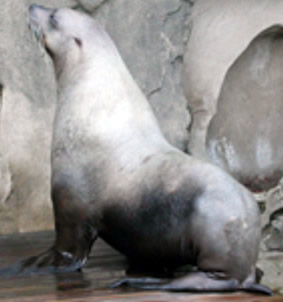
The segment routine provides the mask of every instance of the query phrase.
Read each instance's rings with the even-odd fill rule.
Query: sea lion
[[[56,239],[53,247],[45,253],[22,262],[21,268],[36,271],[67,271],[81,268],[85,263],[95,239],[99,236],[116,249],[127,256],[131,263],[166,268],[173,270],[182,265],[189,264],[196,266],[199,270],[187,273],[184,277],[171,280],[143,278],[120,280],[113,287],[124,285],[145,289],[200,292],[244,290],[270,294],[270,290],[255,282],[255,271],[260,239],[260,215],[258,207],[251,194],[241,185],[219,168],[189,156],[170,145],[164,137],[149,104],[130,74],[110,37],[94,19],[82,13],[69,9],[50,9],[32,4],[29,11],[31,26],[40,38],[53,59],[58,83],[58,101],[54,125],[51,162],[52,170],[52,196],[55,217]]]

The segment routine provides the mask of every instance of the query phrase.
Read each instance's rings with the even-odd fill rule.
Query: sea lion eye
[[[81,48],[82,46],[82,41],[78,38],[75,37],[74,40],[79,47]]]
[[[49,21],[52,26],[52,27],[57,28],[58,26],[58,21],[55,16],[56,11],[55,11],[50,15],[49,20]]]

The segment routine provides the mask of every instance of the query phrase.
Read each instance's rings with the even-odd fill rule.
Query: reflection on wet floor
[[[125,276],[125,271],[127,264],[124,257],[101,241],[97,241],[93,248],[91,256],[86,266],[82,272],[77,272],[52,275],[47,275],[0,279],[0,301],[10,302],[14,301],[27,302],[31,301],[35,302],[64,301],[75,301],[79,302],[96,301],[147,301],[168,302],[173,300],[180,301],[195,302],[228,301],[249,301],[253,302],[274,301],[283,301],[283,297],[266,297],[255,295],[241,294],[243,293],[219,295],[215,294],[211,295],[194,295],[186,293],[181,293],[153,292],[132,290],[116,289],[110,289],[109,285],[116,280]],[[13,263],[17,260],[36,254],[47,249],[53,242],[53,232],[41,232],[35,233],[16,235],[0,236],[0,266],[4,266]]]

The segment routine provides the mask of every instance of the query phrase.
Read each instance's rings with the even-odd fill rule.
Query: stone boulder
[[[207,131],[206,144],[206,152],[209,159],[231,173],[237,179],[253,191],[260,191],[269,189],[277,185],[283,174],[283,125],[282,121],[283,109],[283,91],[282,87],[283,79],[283,27],[277,25],[269,28],[254,39],[247,48],[237,59],[227,71],[218,100],[216,113],[213,117]]]

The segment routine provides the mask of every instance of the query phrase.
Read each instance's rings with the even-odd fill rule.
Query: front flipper
[[[216,292],[222,292],[249,291],[255,292],[267,295],[273,294],[268,288],[257,284],[251,284],[247,286],[242,287],[236,279],[227,279],[219,277],[218,274],[199,272],[194,272],[187,275],[181,278],[175,279],[169,282],[163,279],[149,278],[128,278],[118,281],[111,286],[112,288],[121,287],[121,286],[147,290],[160,290],[176,292],[197,292],[201,293]]]
[[[41,254],[24,259],[17,262],[16,263],[6,267],[0,268],[0,278],[7,278],[17,276],[23,276],[38,274],[47,274],[68,272],[73,271],[77,271],[83,267],[87,260],[92,246],[97,237],[97,231],[88,225],[81,225],[76,227],[64,226],[57,227],[57,234],[54,246]]]
[[[5,278],[16,276],[23,276],[37,274],[46,274],[66,272],[74,271],[79,270],[83,266],[86,261],[86,258],[80,259],[75,259],[71,254],[67,253],[61,253],[57,251],[54,247],[53,247],[48,250],[36,256],[33,256],[23,260],[21,260],[11,265],[6,267],[0,268],[0,277]]]

